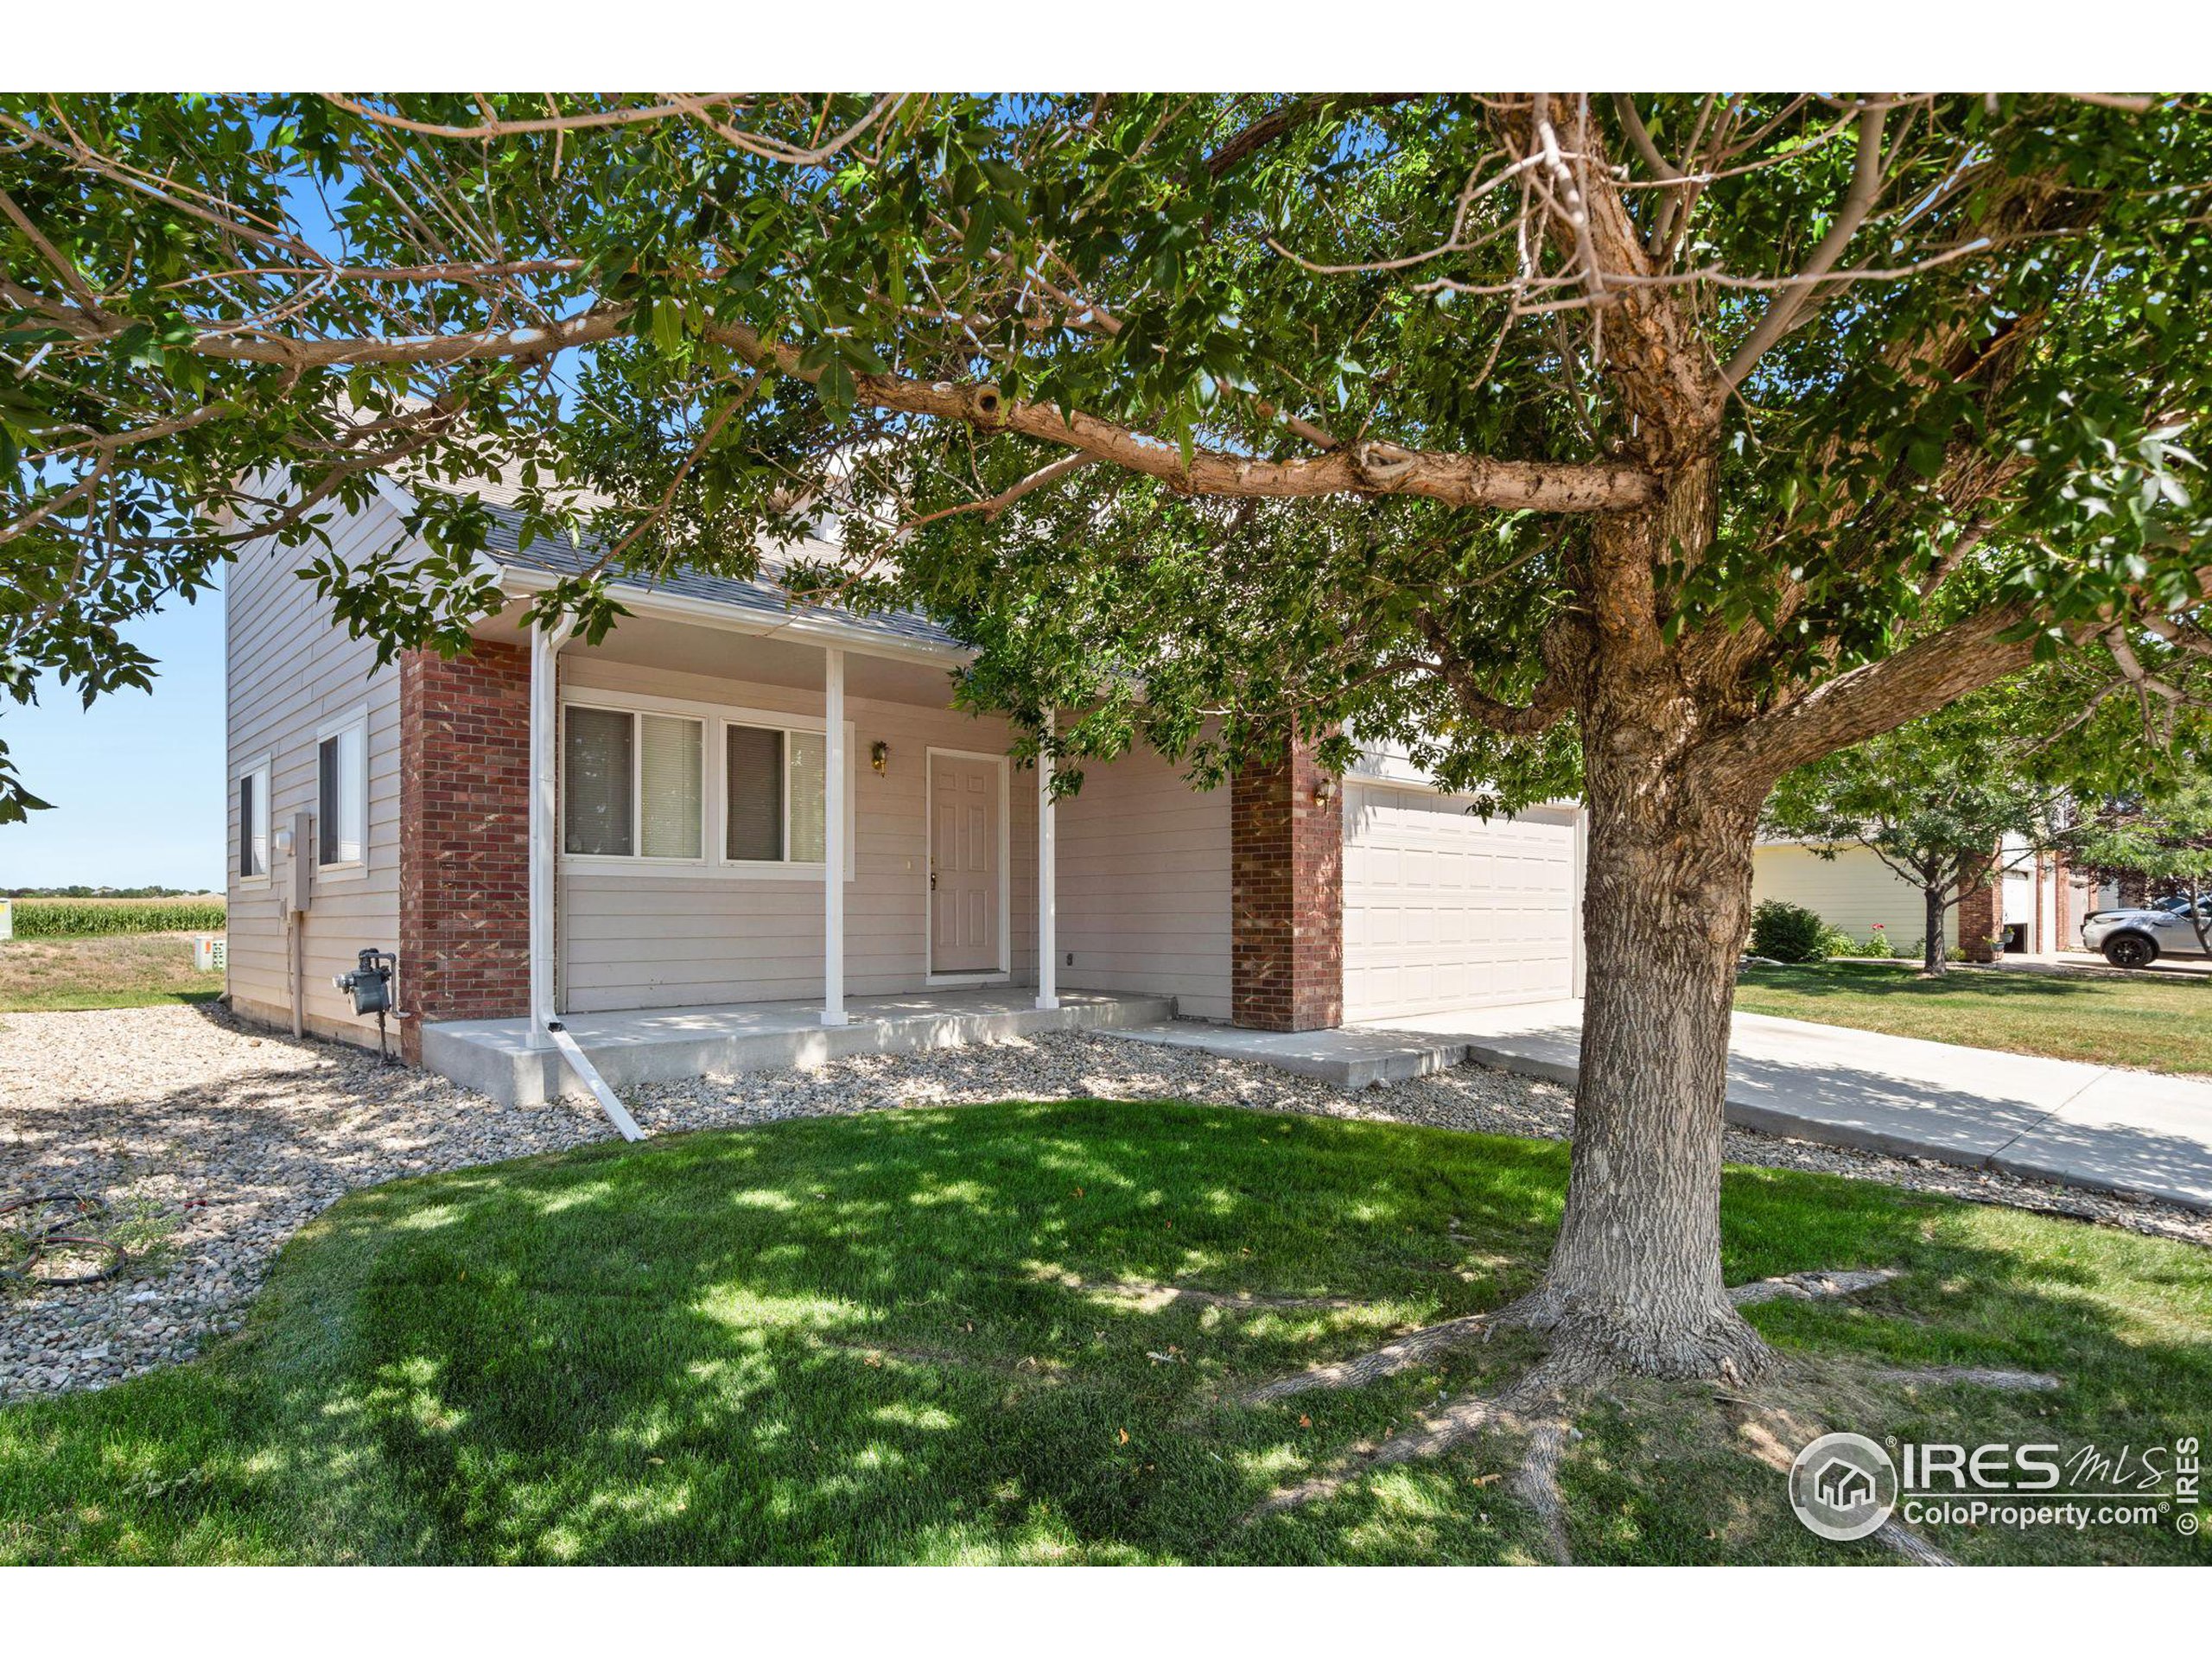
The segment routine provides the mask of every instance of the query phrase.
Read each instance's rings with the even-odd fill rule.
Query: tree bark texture
[[[1948,971],[1948,957],[1943,940],[1943,926],[1948,901],[1944,887],[1929,885],[1923,889],[1924,910],[1923,973],[1931,976],[1942,976]]]
[[[1589,969],[1569,1188],[1560,1235],[1542,1283],[1523,1309],[1527,1320],[1599,1364],[1669,1377],[1751,1374],[1768,1358],[1764,1344],[1734,1309],[1721,1274],[1719,1208],[1728,1039],[1737,963],[1749,924],[1754,836],[1767,779],[1747,776],[1725,715],[1685,679],[1659,637],[1651,570],[1670,544],[1700,548],[1712,534],[1712,472],[1705,466],[1677,479],[1662,506],[1601,525],[1592,567],[1592,616],[1581,707],[1590,834],[1584,923]]]

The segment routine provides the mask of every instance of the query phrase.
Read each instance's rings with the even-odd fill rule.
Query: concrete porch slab
[[[1173,998],[1064,990],[1057,1010],[1037,1010],[1034,989],[1014,987],[847,999],[848,1025],[825,1028],[819,1001],[758,1002],[568,1016],[563,1023],[614,1089],[700,1075],[809,1066],[856,1055],[906,1052],[1051,1033],[1153,1024],[1173,1017]],[[535,1105],[563,1094],[585,1094],[554,1050],[529,1047],[527,1021],[518,1018],[427,1023],[421,1033],[423,1064],[457,1083],[507,1104]]]

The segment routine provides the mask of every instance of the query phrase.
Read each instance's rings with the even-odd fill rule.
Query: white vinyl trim
[[[235,879],[240,888],[265,889],[270,885],[271,863],[274,856],[274,817],[269,795],[273,756],[265,752],[233,772],[232,782],[232,804],[236,804],[239,783],[252,779],[260,824],[261,868],[257,874],[245,875],[241,869]],[[233,861],[238,858],[240,839],[247,833],[250,827],[241,823],[238,836],[233,836],[229,855]]]
[[[727,809],[727,726],[825,734],[828,722],[821,716],[628,692],[582,688],[561,697],[557,744],[565,743],[567,711],[571,708],[690,718],[702,721],[702,855],[695,859],[626,855],[582,854],[566,852],[567,789],[561,790],[556,843],[563,872],[620,874],[647,878],[761,881],[814,884],[823,880],[825,867],[822,861],[744,861],[725,857],[724,817]],[[844,879],[849,884],[856,880],[855,802],[858,791],[851,787],[855,725],[843,721],[847,772]],[[632,732],[632,847],[640,845],[642,743]],[[788,833],[788,755],[785,770],[785,821]]]
[[[360,880],[366,875],[369,845],[369,757],[368,706],[364,702],[318,725],[314,738],[314,765],[316,842],[310,858],[311,877],[315,883],[338,883]],[[320,859],[324,805],[321,799],[321,747],[325,741],[358,729],[359,734],[357,774],[353,781],[359,809],[359,857],[323,862]]]

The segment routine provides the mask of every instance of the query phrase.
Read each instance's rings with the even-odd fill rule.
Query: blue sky
[[[86,711],[73,690],[45,681],[37,706],[0,705],[0,730],[28,789],[54,805],[26,823],[0,826],[0,889],[76,884],[221,889],[226,880],[225,722],[222,596],[219,590],[202,593],[195,605],[175,599],[124,632],[158,663],[152,693],[127,691],[100,699]]]

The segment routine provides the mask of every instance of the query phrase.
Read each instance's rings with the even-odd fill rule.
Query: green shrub
[[[226,925],[226,902],[222,897],[200,896],[180,898],[131,899],[23,899],[13,900],[14,930],[16,938],[65,938],[177,931],[223,931]]]
[[[1751,942],[1752,954],[1787,963],[1816,962],[1827,955],[1827,941],[1831,931],[1815,912],[1783,900],[1771,899],[1759,903],[1753,911]]]
[[[1821,958],[1859,957],[1868,955],[1886,955],[1886,948],[1874,950],[1842,928],[1821,923],[1818,953]]]

